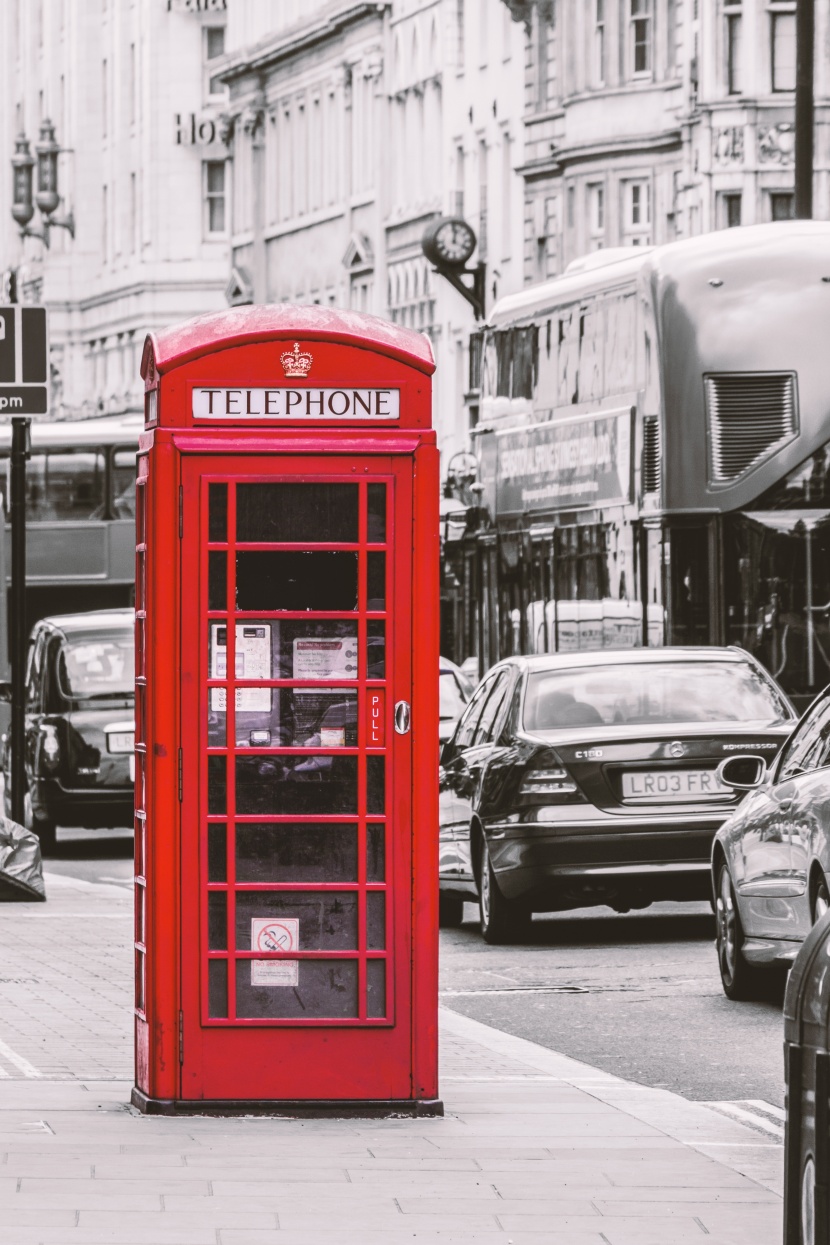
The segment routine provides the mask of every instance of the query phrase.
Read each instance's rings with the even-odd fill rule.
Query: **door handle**
[[[409,703],[403,699],[395,703],[394,718],[394,729],[399,735],[404,735],[409,733],[411,722],[411,708]]]

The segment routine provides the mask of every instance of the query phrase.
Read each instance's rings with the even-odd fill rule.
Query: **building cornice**
[[[214,75],[229,84],[251,74],[263,73],[282,61],[334,37],[349,27],[371,19],[375,21],[391,8],[391,0],[353,0],[337,10],[292,28],[286,33],[270,38],[227,57]]]
[[[544,160],[527,162],[516,170],[528,181],[564,171],[569,166],[601,158],[678,150],[681,146],[681,128],[621,139],[582,144],[569,147],[558,147]]]

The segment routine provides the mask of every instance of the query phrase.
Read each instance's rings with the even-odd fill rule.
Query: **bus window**
[[[27,518],[32,521],[57,520],[90,520],[101,517],[105,498],[105,461],[103,450],[87,450],[81,451],[64,450],[34,453],[27,465],[26,487],[27,501]]]
[[[136,482],[136,450],[117,450],[113,453],[112,466],[112,517],[116,519],[130,519],[135,517]]]

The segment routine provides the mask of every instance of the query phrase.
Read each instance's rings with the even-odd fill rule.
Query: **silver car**
[[[789,968],[812,925],[830,906],[830,687],[813,702],[775,759],[766,763],[755,756],[737,755],[723,762],[718,772],[725,783],[749,795],[715,835],[712,856],[712,887],[717,920],[717,953],[723,988],[730,1000],[745,1000],[766,996]]]

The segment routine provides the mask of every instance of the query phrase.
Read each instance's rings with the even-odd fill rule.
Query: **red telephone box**
[[[142,435],[137,485],[136,910],[136,1105],[145,1112],[269,1110],[437,1114],[437,1023],[438,459],[431,419],[432,352],[427,338],[374,318],[319,307],[244,307],[192,321],[147,339],[143,359],[147,431]]]

